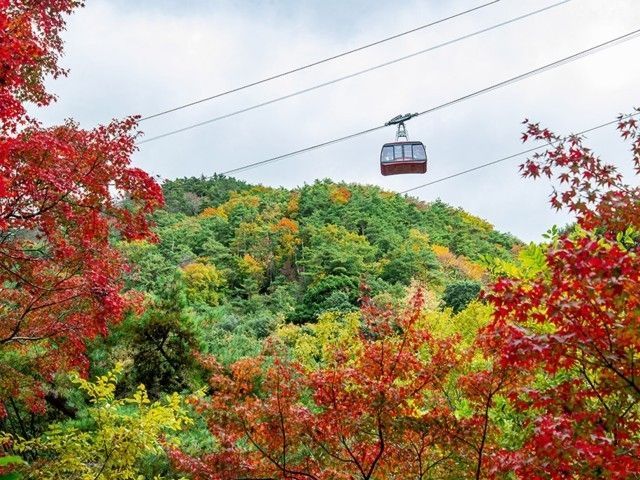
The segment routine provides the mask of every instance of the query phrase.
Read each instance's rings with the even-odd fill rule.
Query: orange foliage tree
[[[349,349],[337,347],[330,353],[328,362],[314,371],[288,358],[273,344],[266,356],[242,360],[231,366],[229,375],[214,361],[210,361],[212,396],[197,403],[196,408],[205,415],[210,429],[219,442],[220,450],[197,459],[176,450],[170,452],[175,464],[198,479],[280,478],[293,479],[372,479],[400,473],[426,479],[435,468],[443,468],[449,457],[447,444],[454,441],[452,431],[445,427],[453,424],[451,408],[440,393],[448,373],[456,366],[458,359],[453,350],[454,337],[435,340],[420,321],[422,294],[418,291],[407,310],[399,314],[376,307],[366,300],[362,309],[364,327]]]

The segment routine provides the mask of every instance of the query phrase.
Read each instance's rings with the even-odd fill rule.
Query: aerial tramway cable
[[[303,70],[326,63],[369,48],[428,28],[465,15],[471,13],[500,2],[502,0],[493,0],[488,2],[428,23],[419,26],[403,32],[389,36],[379,40],[339,53],[265,78],[252,82],[200,99],[178,106],[161,111],[141,118],[140,122],[161,116],[193,106],[255,86],[302,71]]]
[[[560,140],[555,141],[542,145],[524,150],[510,155],[457,172],[399,192],[400,194],[404,194],[454,178],[500,163],[531,153],[547,148],[569,138],[570,137],[565,137]],[[595,126],[574,134],[576,136],[580,136],[593,131],[598,130],[611,125],[616,124],[620,121],[623,120],[640,115],[640,111],[632,114],[625,115],[615,120],[611,121]]]
[[[630,32],[571,55],[495,84],[489,86],[420,112],[410,115],[413,117],[431,113],[495,90],[518,82],[530,77],[588,56],[605,49],[630,40],[636,37],[640,34],[640,28]],[[222,172],[223,176],[248,170],[320,148],[374,132],[388,127],[390,125],[384,124],[324,142],[263,160],[251,163]]]
[[[568,3],[573,0],[563,0],[558,2],[496,24],[432,46],[391,60],[347,75],[300,90],[234,111],[206,120],[177,129],[166,132],[137,142],[139,144],[143,144],[147,143],[213,123],[257,109],[322,88],[398,63],[459,42],[519,21]]]

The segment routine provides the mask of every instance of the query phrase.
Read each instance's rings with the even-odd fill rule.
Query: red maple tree
[[[62,42],[60,34],[64,27],[64,17],[83,3],[77,0],[52,0],[42,1],[20,0],[0,0],[0,120],[3,129],[15,129],[18,123],[25,120],[24,100],[43,106],[49,104],[54,98],[44,87],[45,76],[57,77],[66,73],[57,63],[62,50]]]
[[[121,319],[133,299],[121,294],[120,278],[125,265],[109,240],[118,236],[133,238],[150,236],[148,215],[163,202],[160,186],[144,172],[129,165],[134,146],[136,120],[131,118],[87,131],[70,121],[59,127],[44,128],[25,114],[24,100],[44,106],[54,99],[44,88],[43,81],[46,75],[58,76],[65,73],[57,64],[62,45],[59,34],[64,27],[64,17],[81,3],[68,0],[25,1],[19,0],[0,0],[0,286],[0,416],[3,412],[2,400],[9,397],[25,399],[33,411],[44,409],[42,382],[51,380],[56,372],[86,366],[85,340],[106,332],[108,325]]]
[[[445,447],[453,438],[446,426],[453,425],[452,410],[440,393],[447,374],[456,364],[452,338],[434,339],[425,326],[418,326],[423,298],[418,292],[407,311],[397,314],[388,309],[380,309],[366,302],[362,309],[364,325],[355,348],[334,348],[328,362],[316,370],[310,370],[292,360],[288,360],[285,353],[272,350],[268,356],[238,361],[226,372],[214,362],[210,364],[215,372],[211,379],[212,396],[197,403],[197,408],[204,416],[220,445],[216,452],[195,459],[175,449],[170,452],[175,465],[198,479],[345,479],[404,478],[430,478],[435,468],[445,468],[450,458]]]
[[[525,136],[552,143],[550,148],[526,162],[522,167],[525,177],[545,176],[558,179],[560,186],[552,192],[551,203],[555,208],[567,208],[576,214],[577,227],[554,238],[547,251],[547,269],[532,280],[498,279],[487,298],[495,307],[494,319],[485,332],[485,346],[495,353],[497,363],[514,367],[521,373],[544,373],[547,382],[523,383],[511,392],[512,401],[530,418],[523,427],[533,431],[522,447],[514,451],[502,451],[495,471],[515,471],[519,478],[633,478],[640,473],[640,382],[637,363],[640,352],[640,235],[640,189],[626,184],[614,166],[605,163],[583,144],[583,137],[562,138],[531,123]],[[640,137],[634,116],[621,117],[618,126],[623,138],[631,139],[634,168],[640,174]]]

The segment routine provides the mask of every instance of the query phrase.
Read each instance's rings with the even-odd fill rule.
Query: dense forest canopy
[[[508,261],[523,245],[510,235],[498,233],[487,222],[438,201],[427,204],[370,186],[336,184],[327,180],[290,191],[249,185],[227,177],[167,180],[163,185],[167,206],[154,214],[156,241],[121,241],[116,244],[132,265],[125,277],[126,288],[145,292],[152,308],[143,316],[145,329],[162,329],[160,341],[179,342],[177,355],[190,355],[190,342],[227,364],[244,356],[259,354],[262,340],[286,324],[313,324],[326,313],[341,314],[358,311],[363,292],[382,302],[400,304],[411,287],[428,287],[441,308],[451,307],[456,313],[476,298],[488,275],[486,264],[496,258]],[[162,351],[152,363],[153,345],[148,353],[140,352],[133,379],[148,385],[184,384],[170,368],[165,379],[157,376],[167,369]],[[131,346],[136,352],[151,338],[148,332],[139,331],[132,337]],[[131,318],[123,328],[143,328],[137,318]],[[117,332],[116,348],[121,347]]]
[[[128,247],[132,254],[161,255],[165,262],[182,267],[189,278],[196,272],[194,264],[216,269],[219,276],[219,294],[212,297],[209,303],[219,303],[222,297],[247,298],[258,293],[265,302],[278,291],[280,296],[289,295],[291,304],[278,306],[280,310],[290,311],[289,320],[312,321],[320,311],[355,307],[360,284],[364,282],[375,294],[399,292],[413,280],[421,280],[437,290],[455,282],[482,280],[484,258],[509,258],[521,244],[512,236],[495,231],[487,222],[438,201],[428,204],[370,186],[336,184],[326,180],[290,191],[249,185],[230,178],[214,177],[168,181],[163,186],[167,207],[156,215],[160,242],[154,246]],[[156,275],[146,275],[149,280]]]

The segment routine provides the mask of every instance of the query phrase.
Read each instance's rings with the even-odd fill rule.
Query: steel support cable
[[[226,119],[235,116],[295,97],[380,69],[390,66],[395,64],[474,37],[530,17],[568,3],[573,0],[564,0],[493,25],[476,31],[432,46],[404,56],[396,58],[386,62],[325,82],[278,97],[247,107],[184,127],[170,131],[139,141],[138,144],[142,144],[154,141]]]
[[[517,153],[475,166],[471,168],[454,173],[408,189],[397,193],[404,194],[429,186],[479,170],[483,168],[507,161],[527,154],[532,153],[556,144],[569,138],[570,137],[563,137],[563,138],[546,144],[524,150]],[[582,131],[575,134],[577,136],[583,135],[593,131],[598,130],[617,123],[622,120],[640,115],[640,111],[635,113],[626,115],[618,119],[601,124]]]
[[[493,0],[477,6],[451,15],[414,28],[352,49],[347,51],[324,58],[289,70],[281,73],[277,74],[252,82],[200,99],[175,107],[158,112],[144,117],[139,120],[140,122],[161,116],[193,106],[255,86],[322,64],[366,49],[416,32],[465,15],[471,13],[500,2],[502,0]]]
[[[508,79],[431,108],[418,113],[416,116],[428,114],[461,102],[518,82],[530,77],[588,56],[605,49],[630,40],[637,37],[640,33],[640,28],[626,34],[607,41],[545,65]],[[381,125],[369,129],[354,133],[318,144],[291,152],[256,162],[250,163],[221,173],[227,175],[244,171],[268,164],[303,153],[344,141],[382,129],[389,125]]]

